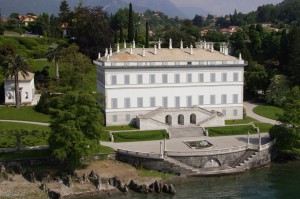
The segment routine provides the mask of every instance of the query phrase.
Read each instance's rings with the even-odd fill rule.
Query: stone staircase
[[[252,161],[253,158],[257,155],[258,155],[259,152],[251,150],[248,150],[239,158],[231,165],[229,165],[233,168],[241,168],[245,166],[247,164]]]
[[[165,161],[170,164],[172,168],[172,172],[175,173],[179,174],[180,175],[191,175],[195,174],[194,175],[198,173],[198,170],[195,168],[178,161],[170,157],[166,156],[164,157],[164,161]]]
[[[171,136],[169,137],[173,138],[188,137],[197,137],[204,136],[204,132],[202,128],[200,127],[186,127],[186,126],[183,128],[169,128],[168,131]]]

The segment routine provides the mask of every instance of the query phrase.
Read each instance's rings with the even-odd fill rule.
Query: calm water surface
[[[199,198],[208,199],[212,198],[235,199],[235,198],[250,199],[262,198],[266,199],[270,198],[275,199],[279,198],[286,199],[300,199],[300,162],[293,162],[295,163],[281,164],[276,164],[274,163],[269,167],[251,171],[242,174],[236,175],[217,177],[205,177],[181,179],[173,183],[177,191],[176,195],[172,196],[167,194],[140,194],[131,192],[126,194],[118,194],[106,198],[115,199],[160,199],[164,198],[171,199],[178,199]],[[90,196],[86,197],[80,197],[80,199],[88,199],[86,198],[94,199],[101,198],[98,196]]]

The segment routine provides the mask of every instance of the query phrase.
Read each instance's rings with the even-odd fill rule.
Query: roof
[[[26,72],[28,73],[27,77],[25,74],[25,79],[21,72],[18,72],[19,81],[31,81],[34,77],[34,73]],[[14,76],[10,76],[5,80],[14,80],[15,79]]]
[[[184,48],[185,49],[175,48],[171,49],[165,48],[161,49],[157,49],[157,55],[154,55],[154,48],[146,48],[144,58],[142,55],[142,48],[137,48],[133,49],[133,54],[130,54],[130,48],[121,49],[120,53],[114,53],[109,59],[110,62],[132,62],[139,61],[150,62],[154,61],[158,62],[163,61],[163,62],[170,61],[213,61],[217,60],[228,61],[235,61],[239,59],[229,55],[225,55],[215,50],[212,52],[208,49],[197,48],[193,48],[193,55],[190,54],[190,49]],[[107,60],[105,59],[102,57],[103,60]]]

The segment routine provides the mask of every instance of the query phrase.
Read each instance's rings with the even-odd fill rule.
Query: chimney
[[[131,44],[130,49],[130,53],[132,56],[133,52],[133,48]]]
[[[102,58],[101,57],[101,53],[99,51],[98,55],[98,59]]]
[[[242,55],[243,54],[239,53],[239,60],[242,61]]]
[[[118,42],[117,45],[117,53],[120,53],[120,46]]]
[[[109,56],[108,55],[108,49],[106,47],[105,52],[105,57]]]
[[[161,49],[161,41],[159,37],[158,45],[158,49]]]
[[[214,46],[212,42],[211,45],[211,52],[214,52]]]
[[[134,39],[133,41],[133,49],[135,49],[136,48],[135,41]]]
[[[157,47],[158,46],[154,45],[154,55],[157,55]]]
[[[183,41],[181,39],[180,45],[180,49],[183,49]]]
[[[110,45],[110,50],[108,51],[110,51],[109,55],[112,56],[112,49]]]
[[[193,55],[193,45],[190,45],[190,55]]]
[[[126,45],[126,41],[124,39],[124,48],[126,49],[127,48]]]
[[[169,49],[172,49],[172,39],[170,37],[169,42]]]
[[[143,44],[142,55],[144,58],[145,56],[145,49]]]

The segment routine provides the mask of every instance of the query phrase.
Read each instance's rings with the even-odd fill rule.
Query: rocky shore
[[[24,168],[20,165],[16,164],[5,167],[4,165],[0,164],[0,198],[52,198],[73,198],[80,195],[110,195],[119,192],[123,192],[134,191],[140,193],[155,193],[175,194],[176,191],[172,184],[163,183],[163,179],[160,177],[146,176],[141,176],[135,168],[123,163],[116,161],[106,160],[93,163],[89,165],[84,169],[78,170],[71,175],[64,173],[48,172],[52,169],[43,169],[43,172],[32,169],[28,167]]]

